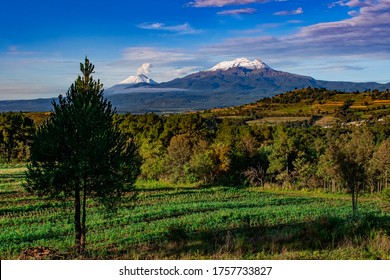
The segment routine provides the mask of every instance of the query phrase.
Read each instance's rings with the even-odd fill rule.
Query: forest
[[[341,105],[334,109],[333,115],[339,120],[330,126],[317,125],[312,121],[319,117],[314,114],[307,120],[289,122],[285,114],[280,118],[281,122],[270,124],[259,122],[263,117],[253,119],[253,105],[249,113],[245,108],[218,110],[214,112],[202,112],[168,115],[159,115],[152,113],[142,115],[116,114],[113,121],[127,137],[133,139],[137,145],[142,161],[140,179],[161,181],[173,183],[197,183],[203,185],[230,185],[273,186],[286,189],[321,189],[335,192],[348,191],[342,164],[359,168],[358,173],[362,175],[362,192],[380,192],[388,186],[390,174],[390,132],[388,107],[379,105],[374,113],[371,113],[371,119],[359,120],[359,110],[351,110],[352,100],[348,96]],[[3,163],[24,162],[28,161],[31,138],[35,130],[49,115],[48,113],[2,113],[0,117],[0,158]],[[320,104],[340,92],[312,89],[303,89],[259,101],[261,109],[267,103],[267,116],[273,112],[269,108],[277,104],[302,104],[310,99],[312,104],[315,100]],[[373,100],[388,100],[390,93],[373,91],[366,95]],[[241,110],[239,115],[226,116],[226,111]],[[342,155],[352,162],[341,162],[337,160]]]

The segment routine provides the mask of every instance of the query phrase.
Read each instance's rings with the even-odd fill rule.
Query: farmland
[[[389,107],[390,103],[388,91],[380,93],[377,90],[364,92],[346,92],[330,91],[323,89],[315,89],[307,88],[292,91],[277,95],[271,98],[264,98],[254,103],[230,108],[215,109],[204,113],[206,115],[211,114],[225,117],[241,117],[249,121],[253,124],[269,123],[272,124],[283,122],[302,122],[314,117],[315,124],[322,126],[334,125],[337,121],[348,122],[352,120],[358,121],[374,120],[389,115]],[[349,100],[348,106],[349,114],[349,118],[343,118],[340,114],[340,108]]]
[[[382,210],[380,200],[374,196],[363,197],[360,201],[358,219],[351,219],[350,196],[345,194],[331,194],[320,192],[289,191],[276,189],[228,187],[221,186],[205,187],[194,184],[170,184],[153,181],[137,181],[137,202],[132,201],[130,194],[122,202],[116,212],[108,212],[93,200],[88,203],[87,235],[87,253],[82,257],[75,255],[72,249],[74,244],[73,201],[56,201],[39,198],[26,192],[23,187],[25,165],[1,165],[0,173],[0,259],[14,259],[23,258],[23,253],[29,249],[38,247],[51,248],[46,258],[72,259],[76,258],[99,259],[390,259],[390,214]]]

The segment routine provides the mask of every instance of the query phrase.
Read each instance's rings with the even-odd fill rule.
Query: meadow
[[[28,193],[23,188],[25,165],[0,165],[0,259],[27,259],[31,258],[64,259],[268,259],[390,259],[390,214],[382,210],[380,201],[376,196],[363,197],[360,201],[358,218],[352,219],[349,195],[245,187],[206,187],[193,184],[171,184],[154,181],[137,181],[137,199],[135,203],[128,195],[115,212],[108,212],[96,202],[89,201],[87,213],[87,253],[80,257],[74,253],[73,202],[42,199]],[[37,252],[44,247],[45,254],[31,254],[28,252]]]

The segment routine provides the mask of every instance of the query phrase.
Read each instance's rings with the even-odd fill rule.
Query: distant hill
[[[52,105],[52,101],[56,99],[57,98],[46,98],[44,99],[22,100],[16,100],[0,101],[0,112],[8,112],[10,111],[17,112],[21,111],[26,112],[47,112],[51,110],[53,106]]]

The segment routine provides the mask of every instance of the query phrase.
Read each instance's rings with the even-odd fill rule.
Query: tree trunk
[[[81,214],[81,210],[80,195],[80,191],[78,187],[76,187],[75,194],[75,214],[74,218],[75,230],[75,243],[76,249],[78,253],[81,253],[81,220],[80,222]]]
[[[355,217],[355,197],[354,199],[355,193],[355,188],[353,187],[351,187],[352,204],[353,217]]]
[[[358,191],[357,186],[353,186],[351,189],[352,193],[352,206],[353,214],[353,218],[355,218],[356,213],[357,209],[358,195]]]
[[[87,197],[86,190],[87,192],[86,182],[86,178],[84,178],[83,191],[83,199],[82,212],[81,229],[80,248],[82,254],[85,250],[86,240],[86,203]]]
[[[80,246],[81,252],[82,254],[85,250],[86,238],[86,195],[84,191],[83,201],[82,220],[81,229]]]

